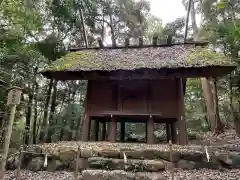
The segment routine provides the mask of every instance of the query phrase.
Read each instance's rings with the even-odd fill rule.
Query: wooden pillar
[[[90,125],[89,131],[89,135],[88,140],[90,141],[94,141],[95,139],[95,123],[96,125],[95,120],[91,119],[90,120],[90,124],[89,127]]]
[[[147,131],[148,132],[147,128],[148,130],[147,122],[146,120],[145,125],[145,136],[146,138],[145,142],[147,143],[148,136],[147,133],[148,135]]]
[[[171,128],[170,132],[171,130],[171,137],[172,143],[176,144],[177,142],[177,122],[172,122],[170,125],[170,130]]]
[[[105,121],[103,122],[102,123],[102,141],[105,141],[106,139],[106,129],[107,131],[106,127],[107,123],[106,125],[106,121]]]
[[[99,121],[99,125],[98,136],[98,141],[102,141],[102,130],[103,126],[102,128],[103,125],[101,121]]]
[[[169,142],[169,140],[172,140],[171,131],[171,125],[168,123],[166,123],[166,130],[167,138],[167,142]]]
[[[152,116],[150,116],[147,122],[147,143],[150,144],[154,144],[155,143],[154,136],[154,122]]]
[[[88,141],[89,139],[90,124],[90,119],[88,115],[89,114],[85,114],[85,116],[83,120],[82,133],[82,141]]]
[[[111,118],[110,121],[106,122],[106,139],[108,139],[111,127]]]
[[[99,140],[99,121],[97,120],[95,120],[94,131],[94,140],[97,141]]]
[[[188,144],[187,130],[187,126],[186,122],[185,117],[184,99],[183,85],[183,81],[181,77],[180,79],[179,77],[177,85],[178,93],[178,122],[179,138],[179,144],[184,145]]]
[[[111,116],[110,125],[110,129],[108,139],[110,142],[115,143],[116,142],[117,128],[117,124],[116,117],[115,116]]]
[[[125,121],[121,122],[121,130],[120,141],[123,142],[125,141],[125,122],[123,122]]]

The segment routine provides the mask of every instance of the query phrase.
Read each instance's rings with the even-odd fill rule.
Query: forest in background
[[[45,79],[39,72],[46,66],[67,53],[69,48],[85,46],[84,35],[80,13],[82,8],[89,46],[97,46],[97,38],[101,38],[105,45],[111,39],[110,45],[122,45],[126,37],[131,39],[131,44],[138,43],[138,38],[143,37],[145,44],[150,43],[153,36],[164,37],[173,35],[175,42],[184,38],[185,17],[181,17],[164,25],[161,20],[150,13],[150,3],[146,0],[66,0],[0,0],[0,41],[1,45],[0,53],[0,101],[1,131],[1,143],[2,145],[8,119],[8,110],[6,104],[7,93],[5,88],[16,84],[24,89],[20,104],[17,109],[12,138],[12,147],[18,147],[21,143],[30,144],[68,140],[79,140],[81,123],[83,112],[87,81],[58,81]],[[231,75],[219,78],[205,79],[188,79],[185,100],[186,118],[188,122],[189,133],[211,131],[218,134],[229,128],[234,128],[240,135],[240,72],[238,67]],[[197,40],[206,40],[210,42],[210,48],[223,53],[239,64],[240,40],[240,0],[193,0],[191,6],[188,37]],[[134,124],[126,128],[128,134],[132,130],[141,131],[141,127]],[[196,22],[196,16],[201,16],[202,20],[199,27]],[[183,0],[183,4],[187,10],[188,0]]]

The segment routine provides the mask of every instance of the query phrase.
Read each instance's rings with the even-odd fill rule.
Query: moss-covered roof
[[[129,71],[143,69],[153,69],[157,70],[166,69],[193,68],[224,67],[231,67],[236,66],[231,63],[230,58],[225,56],[221,54],[210,51],[205,48],[201,47],[195,47],[192,45],[184,45],[178,45],[167,47],[130,48],[112,49],[101,49],[83,50],[76,52],[72,52],[59,59],[52,64],[43,71],[42,70],[42,74],[49,77],[49,74],[57,73],[63,75],[63,73],[68,72],[74,73],[98,71],[111,72],[118,70],[125,70]]]
[[[112,49],[90,50],[84,50],[77,52],[72,52],[54,62],[51,66],[47,67],[44,71],[85,71],[100,70],[104,71],[121,70],[133,70],[143,68],[155,69],[168,68],[191,67],[218,66],[226,66],[231,65],[230,59],[222,54],[215,53],[203,48],[198,47],[193,49],[193,46],[177,45],[178,46],[164,47],[138,48],[134,49]]]

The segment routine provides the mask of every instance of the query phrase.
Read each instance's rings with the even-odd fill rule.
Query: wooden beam
[[[178,98],[178,121],[179,137],[179,142],[181,145],[185,145],[188,144],[187,128],[187,124],[185,118],[184,101],[183,85],[183,81],[182,78],[177,79],[178,83],[177,82]]]
[[[95,79],[103,77],[96,71],[92,71],[92,78]]]

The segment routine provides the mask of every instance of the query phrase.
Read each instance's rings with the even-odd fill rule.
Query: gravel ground
[[[69,180],[73,179],[73,173],[71,172],[57,171],[59,172],[49,172],[43,171],[35,172],[24,170],[22,170],[21,173],[21,180]],[[5,172],[4,180],[13,180],[15,179],[16,171],[9,171]]]
[[[229,170],[219,171],[213,170],[204,169],[200,170],[196,170],[186,171],[178,170],[175,174],[175,180],[193,180],[197,178],[197,180],[240,180],[240,170]],[[47,172],[40,172],[22,171],[21,174],[21,180],[73,180],[73,173],[69,172],[57,172],[53,173]],[[15,171],[10,171],[6,172],[4,180],[14,180],[15,178]],[[170,177],[168,172],[165,172],[161,173],[154,173],[154,176],[158,176],[161,175],[167,178],[166,179],[166,180],[171,179],[168,177]]]

